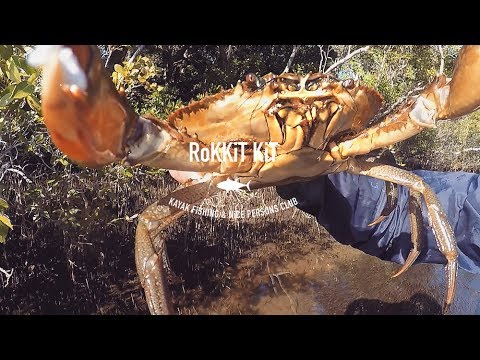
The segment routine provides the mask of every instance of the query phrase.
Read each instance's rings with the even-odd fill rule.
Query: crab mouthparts
[[[336,121],[332,121],[335,116],[341,108],[339,104],[333,101],[325,102],[319,100],[313,102],[309,101],[305,103],[304,102],[292,104],[291,103],[279,105],[274,111],[277,120],[283,132],[284,140],[286,136],[286,126],[293,128],[297,126],[301,126],[305,128],[314,129],[317,131],[322,131],[319,129],[323,129],[323,140],[324,140],[334,133],[338,125]],[[307,134],[308,139],[313,134]]]

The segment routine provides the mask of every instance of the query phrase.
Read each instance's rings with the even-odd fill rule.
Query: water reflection
[[[257,249],[258,253],[238,263],[228,274],[231,278],[230,287],[219,296],[206,298],[204,302],[195,308],[195,313],[236,314],[303,314],[392,315],[434,315],[441,314],[445,288],[444,269],[442,265],[428,264],[415,265],[399,278],[390,278],[398,270],[399,265],[383,261],[365,254],[348,246],[333,243],[331,247],[327,249],[307,244],[283,258],[279,258],[279,249],[270,243],[266,248]],[[480,314],[480,277],[460,270],[458,275],[457,290],[455,300],[450,310],[450,314]]]

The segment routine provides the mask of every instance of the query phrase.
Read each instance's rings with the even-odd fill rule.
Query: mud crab
[[[151,314],[173,313],[164,266],[164,241],[162,231],[186,212],[168,203],[172,197],[185,203],[196,204],[219,190],[218,184],[229,181],[247,185],[252,190],[265,187],[307,180],[327,174],[345,171],[372,177],[409,188],[412,235],[412,248],[407,260],[397,275],[410,268],[421,251],[421,200],[425,202],[431,227],[440,250],[446,258],[447,289],[444,304],[445,313],[454,297],[457,268],[457,248],[452,229],[434,192],[416,175],[393,166],[363,160],[360,156],[411,137],[424,129],[434,127],[437,120],[456,118],[476,110],[480,105],[480,46],[465,46],[460,51],[452,78],[440,75],[418,95],[411,97],[375,125],[366,127],[379,110],[383,99],[377,91],[351,79],[342,81],[324,73],[266,75],[262,77],[250,74],[232,88],[194,102],[173,112],[164,120],[138,115],[130,108],[124,96],[117,91],[105,70],[97,46],[57,46],[44,63],[42,106],[46,125],[55,145],[75,162],[85,166],[98,167],[117,161],[171,170],[172,175],[187,185],[148,207],[139,217],[135,246],[136,265]],[[217,155],[201,161],[191,158],[192,143],[198,150],[207,149],[219,141],[228,147],[213,147]],[[240,146],[244,151],[242,158],[237,160],[231,156]],[[388,211],[372,223],[379,223]]]

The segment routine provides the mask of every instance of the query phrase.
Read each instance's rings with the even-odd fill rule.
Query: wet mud
[[[295,251],[284,255],[274,244],[266,244],[254,250],[250,258],[244,259],[233,269],[229,273],[233,280],[233,286],[225,290],[220,297],[207,299],[197,307],[186,309],[188,313],[209,314],[305,314],[390,315],[430,315],[441,314],[445,285],[443,265],[419,264],[414,266],[400,278],[390,278],[399,269],[399,265],[388,263],[367,255],[353,248],[333,242],[328,249],[315,245],[303,245]],[[449,314],[480,314],[480,277],[461,270],[458,277],[457,295]]]
[[[338,244],[314,219],[293,208],[276,214],[248,221],[215,220],[197,216],[186,216],[166,233],[170,265],[169,278],[176,311],[180,314],[318,314],[352,315],[373,314],[440,314],[445,290],[444,270],[442,265],[417,264],[396,279],[390,278],[401,266],[365,254],[351,247]],[[35,242],[18,240],[13,232],[8,242],[0,248],[0,267],[15,270],[7,285],[5,274],[0,274],[0,314],[149,314],[134,264],[134,222],[129,225],[132,236],[120,236],[113,230],[99,229],[89,238],[78,238],[72,234],[66,236],[49,227],[36,234]],[[460,270],[458,278],[457,293],[449,314],[480,314],[480,277]],[[256,195],[254,200],[270,204],[275,194],[273,189],[262,200]],[[249,199],[235,199],[236,203],[248,203]]]

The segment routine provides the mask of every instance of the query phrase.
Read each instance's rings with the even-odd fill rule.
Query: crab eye
[[[299,84],[295,84],[291,83],[292,84],[288,84],[287,89],[290,91],[298,91],[299,89]]]
[[[258,78],[254,73],[250,73],[246,75],[246,80],[247,84],[251,87],[258,87]]]
[[[256,75],[252,73],[248,73],[246,76],[246,81],[247,83],[251,83],[255,84],[257,80],[257,76]]]
[[[252,88],[258,88],[262,87],[265,83],[265,81],[257,76],[253,73],[250,73],[246,75],[246,81],[248,86]]]
[[[343,81],[342,85],[347,89],[352,89],[355,85],[355,81],[352,79],[348,79],[344,81]]]

